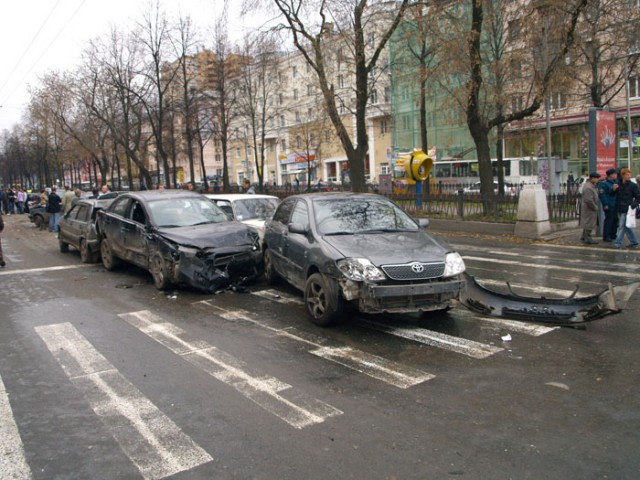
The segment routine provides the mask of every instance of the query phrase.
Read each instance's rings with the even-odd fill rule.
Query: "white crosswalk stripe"
[[[16,424],[13,415],[8,396],[2,377],[0,377],[0,478],[4,479],[27,480],[32,478],[32,474],[25,458],[24,447]]]
[[[405,389],[436,377],[431,374],[390,360],[349,347],[342,346],[330,347],[324,345],[326,339],[317,337],[311,334],[298,331],[294,328],[280,329],[270,327],[252,319],[249,312],[235,309],[231,311],[214,305],[207,301],[197,302],[203,304],[216,311],[217,315],[230,321],[243,320],[282,336],[315,347],[309,353],[335,362],[339,364],[399,388]],[[292,300],[289,296],[285,301]]]
[[[149,311],[140,311],[118,315],[123,319],[173,352],[209,374],[213,377],[234,388],[247,398],[292,426],[299,429],[323,422],[330,417],[343,414],[343,412],[321,401],[309,398],[300,392],[293,391],[291,386],[273,377],[251,375],[243,362],[203,341],[190,341],[183,338],[185,332],[178,327]]]
[[[196,467],[213,460],[211,456],[182,431],[170,418],[165,415],[134,386],[69,323],[63,323],[36,327],[36,330],[71,381],[83,394],[95,412],[110,430],[120,447],[138,469],[144,478],[155,479],[167,477]]]

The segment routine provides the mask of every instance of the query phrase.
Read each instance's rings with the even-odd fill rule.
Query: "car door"
[[[285,238],[285,243],[283,247],[283,261],[289,274],[289,283],[303,290],[306,278],[305,275],[308,265],[308,261],[310,226],[308,207],[306,201],[300,200],[295,204],[289,223],[302,227],[306,233],[296,233],[289,231],[287,225],[287,234]]]
[[[149,237],[147,229],[148,218],[148,214],[142,203],[137,200],[133,200],[130,204],[123,221],[123,227],[124,243],[127,253],[127,259],[133,263],[148,269],[149,247]]]
[[[270,254],[275,271],[285,279],[289,278],[288,272],[285,271],[286,264],[283,259],[283,254],[285,249],[288,232],[287,228],[291,214],[296,203],[296,199],[289,198],[284,200],[277,209],[265,232],[265,243]]]
[[[90,223],[91,207],[83,203],[75,205],[70,212],[75,209],[77,211],[77,215],[71,218],[69,223],[70,227],[70,236],[72,237],[69,242],[76,247],[79,247],[80,241],[86,234],[86,228],[89,221]]]
[[[127,259],[125,240],[127,227],[125,223],[127,214],[131,200],[128,196],[115,199],[107,211],[103,211],[100,226],[102,232],[111,245],[112,252],[120,258]]]
[[[79,232],[77,216],[81,210],[82,205],[76,203],[64,217],[64,219],[60,222],[61,226],[59,234],[64,241],[74,246],[78,246],[78,240]]]

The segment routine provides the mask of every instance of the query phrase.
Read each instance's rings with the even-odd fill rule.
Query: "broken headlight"
[[[336,262],[338,268],[349,280],[358,281],[376,281],[385,280],[385,277],[381,270],[380,270],[367,259],[361,258],[346,258]]]
[[[445,255],[445,267],[443,277],[449,277],[454,276],[460,274],[464,272],[466,268],[463,260],[459,253],[455,252],[451,252]]]

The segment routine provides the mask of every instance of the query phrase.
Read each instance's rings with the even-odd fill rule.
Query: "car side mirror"
[[[299,223],[292,223],[288,224],[288,232],[293,233],[305,235],[308,233],[308,229],[303,225]]]
[[[418,223],[418,224],[421,228],[425,229],[429,227],[429,221],[428,219],[421,218],[417,219]]]

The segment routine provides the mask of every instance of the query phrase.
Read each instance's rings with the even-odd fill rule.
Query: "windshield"
[[[163,228],[182,227],[210,223],[218,223],[228,221],[228,217],[214,204],[205,198],[191,197],[186,198],[170,199],[162,199],[153,201],[149,203],[149,207],[153,221],[158,228]]]
[[[393,203],[383,198],[346,198],[342,199],[319,199],[314,201],[314,207],[316,227],[321,235],[326,235],[387,232],[392,231],[415,231],[420,229],[413,219]]]
[[[236,219],[241,221],[254,219],[265,220],[271,218],[278,204],[278,200],[274,198],[273,199],[267,198],[253,198],[251,199],[243,199],[234,201]]]

